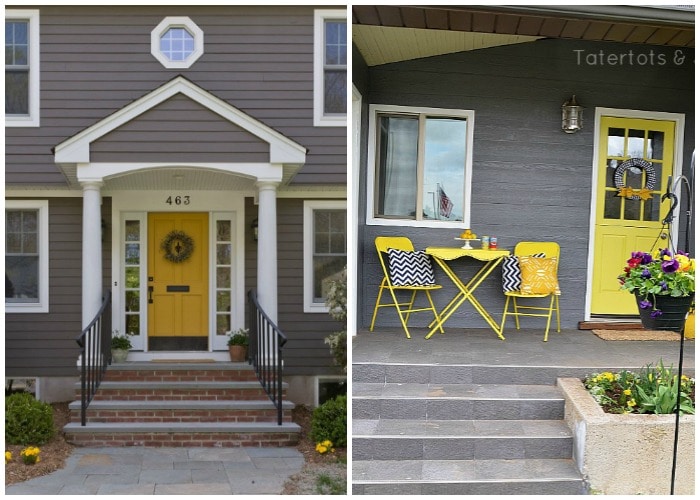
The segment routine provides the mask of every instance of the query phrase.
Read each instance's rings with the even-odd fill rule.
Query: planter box
[[[640,494],[670,494],[675,421],[676,415],[621,415],[605,413],[585,388],[581,380],[573,378],[558,379],[558,385],[565,396],[565,418],[574,435],[574,458],[580,471],[587,480],[592,493],[627,495]],[[694,415],[683,415],[680,419],[680,428],[674,494],[694,495],[695,465]]]

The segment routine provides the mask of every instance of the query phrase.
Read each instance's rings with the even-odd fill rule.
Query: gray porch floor
[[[491,329],[447,329],[445,334],[436,333],[430,340],[423,339],[428,329],[411,328],[411,339],[407,339],[401,328],[377,328],[373,333],[362,329],[352,339],[353,380],[361,381],[363,369],[361,365],[378,363],[389,364],[513,366],[592,369],[603,368],[626,368],[635,371],[648,364],[655,364],[662,359],[665,366],[679,367],[680,341],[604,341],[588,330],[564,330],[560,333],[550,331],[548,343],[542,342],[544,329],[505,330],[506,341],[501,341]],[[695,341],[686,339],[684,343],[683,373],[694,375]]]

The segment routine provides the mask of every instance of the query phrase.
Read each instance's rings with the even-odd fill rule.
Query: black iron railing
[[[278,417],[278,425],[282,425],[283,412],[282,379],[283,362],[282,355],[282,349],[287,341],[286,337],[263,310],[258,302],[255,290],[250,290],[248,294],[250,311],[250,317],[248,361],[253,366],[259,381],[277,409]]]
[[[86,411],[102,380],[107,367],[111,362],[111,335],[108,328],[104,328],[103,318],[110,303],[111,294],[108,290],[104,297],[103,302],[96,316],[84,330],[76,341],[80,347],[81,373],[81,426],[86,426]]]

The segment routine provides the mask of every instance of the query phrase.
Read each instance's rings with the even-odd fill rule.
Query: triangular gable
[[[269,144],[269,152],[270,164],[293,164],[300,165],[305,163],[306,149],[302,146],[259,121],[211,94],[180,75],[179,76],[170,81],[58,145],[55,149],[55,161],[59,164],[90,163],[90,145],[95,141],[176,95],[182,94]]]

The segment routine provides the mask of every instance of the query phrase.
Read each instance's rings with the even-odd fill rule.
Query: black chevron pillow
[[[522,276],[518,256],[512,255],[504,259],[502,266],[502,276],[503,292],[515,292],[520,291],[522,282]],[[547,256],[543,253],[538,253],[533,255],[533,257],[539,257],[543,258]]]
[[[390,274],[390,279],[393,286],[405,286],[430,285],[435,284],[435,278],[430,256],[423,251],[406,251],[394,249],[388,249]]]

